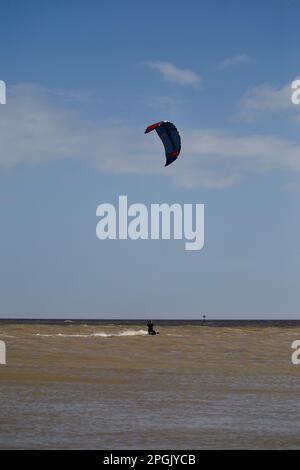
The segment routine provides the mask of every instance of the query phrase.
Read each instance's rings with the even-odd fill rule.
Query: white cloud
[[[219,63],[218,66],[219,69],[223,69],[238,65],[248,64],[255,61],[248,55],[246,54],[240,54],[235,56],[226,58]]]
[[[250,174],[261,174],[283,169],[292,172],[300,172],[300,145],[272,135],[247,135],[237,136],[225,131],[213,129],[209,130],[189,130],[185,136],[185,147],[186,161],[184,165],[184,173],[176,175],[177,182],[188,184],[219,188],[230,186],[241,178]],[[205,178],[201,180],[203,174]]]
[[[300,192],[300,183],[290,182],[288,183],[287,183],[283,186],[283,190],[287,192],[293,193],[297,193]]]
[[[251,174],[285,170],[291,173],[300,172],[300,144],[273,135],[235,135],[226,131],[217,129],[182,129],[181,133],[183,146],[182,153],[175,165],[165,168],[163,147],[155,132],[144,136],[144,126],[130,127],[121,123],[108,120],[97,122],[89,122],[81,118],[79,114],[64,105],[59,105],[52,95],[37,86],[21,85],[10,89],[7,105],[0,107],[0,168],[5,168],[20,164],[37,164],[60,159],[80,159],[107,173],[158,174],[171,178],[177,184],[187,187],[203,187],[221,189],[231,186],[238,180]]]
[[[165,80],[169,82],[181,85],[197,87],[201,84],[202,78],[196,73],[188,69],[184,69],[180,68],[169,62],[159,61],[154,62],[148,62],[147,64],[149,67],[159,71],[163,78]]]
[[[293,105],[291,101],[291,82],[281,87],[277,88],[269,84],[265,84],[255,87],[249,88],[240,101],[238,105],[239,110],[238,113],[238,118],[245,121],[252,121],[261,115],[266,113],[283,112],[299,113],[300,109],[300,106]]]

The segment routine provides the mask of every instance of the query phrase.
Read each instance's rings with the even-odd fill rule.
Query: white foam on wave
[[[190,335],[188,334],[183,334],[175,332],[173,333],[164,333],[164,336],[177,337],[186,337]]]
[[[72,338],[79,337],[85,338],[92,337],[113,337],[134,336],[142,336],[147,335],[147,331],[145,330],[129,330],[131,329],[115,333],[107,333],[103,332],[86,334],[65,334],[61,333],[53,334],[45,334],[35,333],[34,336],[49,337],[68,337]]]
[[[148,333],[147,332],[146,330],[139,329],[141,330],[126,330],[116,335],[117,336],[142,336]]]
[[[43,334],[37,333],[33,335],[35,336],[48,337],[87,337],[91,335],[75,334],[64,334],[60,333],[56,334]]]

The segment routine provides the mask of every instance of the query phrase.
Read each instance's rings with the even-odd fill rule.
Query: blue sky
[[[210,318],[298,318],[299,312],[300,252],[299,248],[300,148],[299,136],[300,108],[290,103],[290,83],[300,75],[298,56],[300,2],[279,0],[257,1],[124,2],[72,1],[2,1],[0,8],[1,79],[7,83],[7,105],[0,105],[0,316],[5,317],[198,318],[204,313]],[[95,235],[97,205],[103,202],[117,203],[120,194],[128,195],[129,203],[205,203],[205,246],[200,252],[185,252],[182,241],[99,241]],[[183,147],[181,156],[174,165],[165,169],[162,147],[156,136],[142,134],[146,126],[162,119],[174,121],[181,132]]]

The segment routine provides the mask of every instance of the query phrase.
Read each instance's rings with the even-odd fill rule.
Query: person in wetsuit
[[[152,321],[150,319],[147,323],[148,330],[148,334],[151,335],[155,335],[156,333],[154,329],[153,330],[154,325]]]

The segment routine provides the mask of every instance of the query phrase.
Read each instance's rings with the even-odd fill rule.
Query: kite
[[[145,134],[155,130],[160,138],[163,144],[165,149],[166,161],[165,166],[167,166],[174,162],[178,157],[181,150],[181,139],[178,131],[175,125],[169,121],[161,121],[147,127],[145,131]]]

